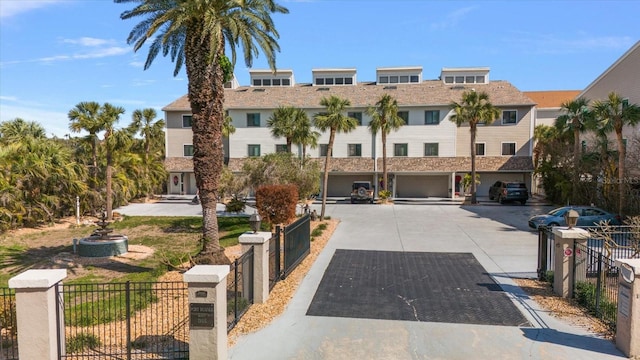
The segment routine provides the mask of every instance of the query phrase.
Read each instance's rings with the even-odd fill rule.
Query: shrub
[[[237,309],[239,313],[242,313],[244,309],[248,307],[250,305],[248,300],[246,298],[242,297],[237,297],[238,309]],[[227,315],[233,315],[235,310],[236,297],[233,297],[227,300]]]
[[[291,219],[295,218],[296,214],[296,207],[298,199],[298,193],[297,188],[293,185],[266,185],[258,188],[256,192],[256,207],[261,217],[269,224],[287,223]]]
[[[238,213],[244,211],[246,206],[246,202],[242,200],[237,198],[237,196],[235,196],[226,204],[225,211],[227,212]]]
[[[378,194],[380,199],[383,200],[385,200],[391,197],[391,191],[387,190],[380,190]]]
[[[86,333],[80,333],[73,337],[69,338],[66,342],[66,351],[69,353],[74,353],[81,352],[87,349],[95,349],[100,346],[100,341],[95,335]]]
[[[16,335],[17,329],[17,320],[15,302],[3,301],[0,296],[0,328],[8,330],[12,336]]]

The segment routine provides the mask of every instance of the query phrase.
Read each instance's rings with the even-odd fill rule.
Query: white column
[[[18,351],[20,360],[57,360],[57,336],[58,324],[56,320],[56,310],[55,285],[67,277],[66,269],[54,269],[50,270],[34,269],[22,273],[10,279],[8,283],[10,288],[14,288],[16,293],[16,307],[18,338]],[[64,344],[64,338],[60,341]]]
[[[254,248],[254,261],[253,266],[254,270],[253,277],[253,285],[254,303],[263,303],[267,301],[269,294],[269,241],[273,235],[269,232],[260,232],[254,233],[250,232],[246,232],[239,237],[239,243],[242,245],[241,250],[244,254],[252,245]]]
[[[615,339],[617,348],[621,350],[628,358],[640,358],[640,259],[622,259],[616,261],[616,265],[620,270],[618,277],[619,281],[617,310],[616,331]]]
[[[227,306],[226,289],[227,283],[226,278],[230,270],[229,265],[197,265],[183,274],[183,279],[188,285],[189,317],[190,321],[189,342],[189,360],[206,360],[227,359]]]
[[[555,237],[554,280],[553,288],[555,293],[565,298],[569,298],[573,297],[573,290],[572,285],[574,282],[574,257],[577,256],[573,252],[575,242],[579,242],[586,246],[586,242],[589,236],[588,231],[579,228],[555,227],[552,230]]]

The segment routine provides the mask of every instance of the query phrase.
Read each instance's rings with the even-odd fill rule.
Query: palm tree
[[[329,97],[323,97],[319,103],[326,108],[326,112],[314,114],[314,125],[322,132],[329,130],[330,134],[325,161],[325,166],[323,178],[322,205],[321,209],[320,220],[324,218],[326,203],[328,183],[328,177],[333,146],[336,134],[341,132],[348,133],[357,127],[357,119],[346,116],[344,112],[351,104],[349,100],[333,95]]]
[[[13,120],[0,123],[0,144],[3,144],[7,145],[14,142],[18,142],[24,138],[29,137],[38,139],[42,139],[46,137],[45,130],[41,125],[36,122],[30,121],[26,121],[20,118],[16,118]]]
[[[274,110],[272,115],[267,121],[267,125],[271,130],[272,136],[276,138],[284,137],[286,141],[287,152],[291,153],[291,149],[296,126],[295,119],[296,108],[292,106],[281,106]]]
[[[384,94],[376,103],[375,106],[367,109],[367,114],[372,118],[368,128],[375,137],[378,132],[381,132],[383,163],[383,190],[388,190],[387,158],[386,143],[388,134],[392,131],[396,131],[405,124],[404,120],[398,115],[398,107],[397,100],[388,94]]]
[[[119,120],[120,116],[126,111],[123,107],[116,107],[106,102],[102,107],[99,116],[100,121],[103,125],[105,131],[104,138],[106,161],[106,173],[105,177],[106,181],[105,208],[106,210],[107,220],[112,220],[113,196],[112,179],[113,181],[113,158],[117,148],[121,148],[123,144],[123,139],[129,133],[125,131],[117,132],[114,127]]]
[[[306,112],[306,111],[297,107],[294,115],[296,126],[292,141],[302,147],[302,165],[304,165],[306,158],[306,152],[307,146],[313,149],[317,147],[320,134],[318,131],[313,130],[311,122]]]
[[[618,178],[619,182],[618,187],[619,192],[618,213],[622,215],[625,188],[623,184],[625,173],[626,148],[622,133],[623,127],[627,125],[634,126],[640,122],[640,107],[635,104],[628,104],[618,93],[612,92],[608,95],[608,99],[604,101],[595,101],[593,109],[598,120],[601,131],[605,133],[615,132],[618,148]]]
[[[69,111],[68,116],[70,120],[70,130],[73,132],[78,132],[85,131],[89,133],[85,139],[91,145],[91,154],[90,177],[89,183],[91,189],[95,190],[98,183],[97,179],[98,169],[97,157],[98,143],[98,133],[104,130],[104,125],[99,117],[99,113],[102,108],[98,102],[80,102],[73,109]]]
[[[449,119],[459,127],[464,124],[468,124],[470,129],[470,143],[471,165],[471,178],[476,180],[476,166],[475,162],[476,158],[475,146],[477,130],[477,125],[481,123],[489,125],[500,115],[500,110],[491,104],[489,100],[489,95],[485,92],[477,92],[473,90],[463,92],[461,103],[453,102],[449,105],[454,113]],[[476,181],[471,181],[471,204],[477,204],[476,187]]]
[[[555,120],[555,125],[561,132],[565,132],[569,131],[573,133],[573,144],[574,148],[573,153],[574,167],[573,182],[575,186],[580,180],[580,171],[579,171],[581,156],[581,149],[580,134],[588,130],[589,128],[591,113],[588,108],[589,100],[583,97],[578,98],[570,101],[567,101],[561,104],[561,111],[565,112]],[[573,201],[576,202],[578,194],[577,191],[573,191]]]
[[[141,49],[148,39],[152,40],[144,69],[148,68],[161,50],[164,56],[169,55],[175,63],[174,76],[178,74],[184,62],[188,79],[188,96],[191,108],[194,154],[193,158],[194,172],[203,210],[203,250],[198,258],[201,263],[230,263],[219,243],[216,209],[220,176],[223,168],[223,147],[222,131],[225,115],[223,110],[224,96],[223,84],[231,78],[236,60],[236,47],[242,46],[245,64],[250,68],[259,48],[263,51],[271,69],[275,71],[275,52],[280,50],[277,42],[278,34],[271,17],[271,13],[288,13],[287,9],[270,0],[251,0],[245,1],[223,0],[216,1],[202,0],[177,1],[135,0],[114,0],[118,3],[139,2],[134,9],[121,13],[121,19],[144,18],[131,31],[127,41],[134,44],[134,51]],[[232,62],[225,55],[226,45],[231,50]]]
[[[163,152],[164,148],[164,120],[156,120],[157,114],[154,108],[148,108],[141,110],[135,110],[132,115],[132,122],[128,128],[131,133],[135,134],[139,133],[142,137],[142,144],[143,148],[142,159],[142,172],[143,181],[139,183],[142,185],[144,193],[147,199],[151,196],[151,192],[158,184],[161,179],[151,177],[151,169],[155,166],[151,163],[162,162],[162,156],[158,157],[152,157],[152,150]]]

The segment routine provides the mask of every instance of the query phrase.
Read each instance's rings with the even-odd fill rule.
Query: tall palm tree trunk
[[[470,150],[471,160],[471,204],[477,204],[476,183],[476,154],[475,150],[476,134],[477,130],[475,122],[470,122],[470,128],[471,146]]]
[[[626,146],[625,148],[624,143],[622,132],[622,127],[616,127],[615,129],[618,146],[618,197],[619,195],[618,204],[618,214],[622,216],[623,210],[623,204],[625,197],[625,184],[624,180],[625,170]]]
[[[386,140],[386,136],[385,131],[382,131],[381,138],[382,136],[382,140],[383,170],[383,190],[388,190],[388,180],[387,165],[387,161]]]
[[[222,68],[217,64],[218,59],[224,54],[224,45],[220,46],[215,58],[212,62],[208,57],[210,40],[198,37],[199,29],[203,24],[199,21],[192,21],[187,27],[187,34],[185,44],[185,62],[189,83],[189,98],[192,111],[194,156],[193,154],[194,172],[203,211],[203,248],[196,261],[200,263],[219,264],[230,264],[230,260],[226,256],[219,242],[219,235],[216,211],[220,175],[223,167],[223,152],[222,131],[224,115],[223,106],[224,96],[223,81],[224,77]]]
[[[320,220],[324,219],[326,204],[328,184],[328,177],[330,166],[330,162],[333,145],[335,137],[336,130],[331,128],[329,142],[327,148],[327,152],[325,160],[325,168],[323,178],[322,206],[321,209]]]

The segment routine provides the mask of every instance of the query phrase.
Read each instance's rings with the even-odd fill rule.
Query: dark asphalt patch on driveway
[[[371,251],[337,249],[308,308],[307,315],[395,320],[531,327],[529,323],[502,290],[489,276],[481,265],[471,253],[440,253]]]

